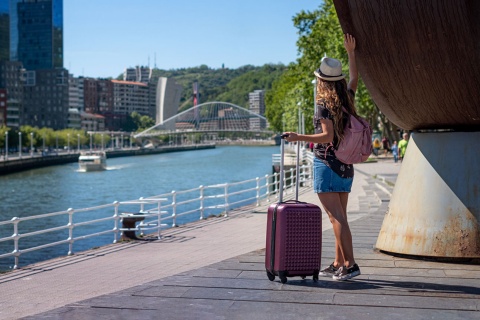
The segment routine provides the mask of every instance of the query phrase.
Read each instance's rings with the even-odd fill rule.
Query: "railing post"
[[[140,197],[139,200],[141,201],[140,206],[140,213],[144,212],[144,203],[142,202],[144,198],[145,197]]]
[[[280,181],[279,177],[279,173],[276,173],[275,171],[274,178],[274,189],[273,191],[275,195],[275,199],[277,199],[279,195],[279,187],[277,187],[280,182],[279,179]]]
[[[160,241],[161,237],[161,202],[159,199],[157,208],[158,210],[158,226],[157,224],[158,230],[158,237],[157,237]]]
[[[172,193],[172,227],[177,227],[176,220],[176,191],[173,190]]]
[[[68,236],[69,244],[69,249],[68,254],[69,256],[73,254],[73,242],[74,244],[73,235],[73,227],[74,229],[73,219],[74,209],[72,208],[68,208],[67,211],[69,220],[68,224],[69,232],[69,238]]]
[[[265,194],[267,203],[270,202],[269,195],[270,195],[269,188],[270,187],[269,180],[269,176],[267,173],[265,176],[266,183],[265,188],[266,186],[266,190]]]
[[[18,223],[20,222],[18,217],[15,217],[10,220],[14,222],[13,223],[14,231],[12,237],[14,241],[14,250],[13,250],[15,262],[13,269],[17,269],[19,264],[19,257],[21,253],[20,254],[19,247],[19,241],[20,237],[18,233]]]
[[[202,185],[199,186],[200,195],[199,200],[200,198],[200,208],[199,206],[200,214],[200,220],[203,220],[204,218],[204,186]]]
[[[144,202],[143,204],[144,197],[140,197],[139,199],[140,203],[140,206],[139,213],[143,213],[144,211]],[[138,227],[138,228],[140,232],[140,236],[144,236],[143,229],[142,227]]]
[[[224,188],[225,204],[225,217],[228,217],[228,211],[229,207],[228,200],[228,183],[226,183]]]
[[[256,177],[256,196],[257,202],[256,206],[259,206],[260,204],[260,181],[258,177]]]
[[[117,243],[118,239],[118,234],[119,230],[118,226],[119,218],[118,210],[119,206],[119,202],[117,201],[115,201],[113,202],[114,206],[114,239],[113,243]]]

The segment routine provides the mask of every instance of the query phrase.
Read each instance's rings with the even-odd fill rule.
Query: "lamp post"
[[[57,155],[58,153],[58,134],[57,132],[56,139],[56,148],[55,151]]]
[[[102,151],[104,151],[104,135],[102,132],[101,137]]]
[[[77,134],[77,152],[80,153],[80,136],[81,135]]]
[[[111,133],[111,147],[113,151],[114,149],[114,144],[113,133]]]
[[[132,143],[133,133],[131,133],[129,141],[130,141],[130,149],[132,149]]]
[[[90,137],[90,151],[92,151],[92,133],[89,133]]]
[[[8,131],[6,131],[5,134],[6,135],[5,142],[6,142],[5,145],[5,160],[8,160]]]
[[[45,155],[46,155],[45,148],[45,134],[43,134],[42,139],[43,139],[42,146],[42,154]]]
[[[121,135],[121,149],[123,149],[124,145],[124,140],[123,139],[124,137],[122,133]]]
[[[19,132],[19,157],[21,160],[22,156],[22,142],[21,138],[22,134],[23,133]]]
[[[67,137],[67,153],[70,153],[70,147],[69,149],[70,145],[70,135],[68,132]]]
[[[32,158],[33,156],[33,132],[31,132],[30,135],[30,140],[31,144],[29,145],[31,145],[30,152]]]

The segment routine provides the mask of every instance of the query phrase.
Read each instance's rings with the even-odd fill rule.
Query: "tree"
[[[2,125],[1,127],[0,125],[0,144],[3,148],[4,149],[6,145],[5,138],[6,140],[6,132],[11,131],[9,130],[11,129],[6,126]],[[3,149],[2,153],[4,151]]]
[[[292,67],[282,74],[280,78],[273,83],[272,90],[267,91],[265,98],[266,108],[265,115],[269,122],[271,129],[275,131],[281,131],[296,130],[297,126],[297,119],[295,110],[296,110],[298,103],[297,99],[299,96],[295,94],[300,90],[297,85],[300,79],[293,65],[291,65]]]
[[[155,120],[152,118],[146,115],[141,115],[137,112],[135,111],[131,113],[130,117],[133,123],[133,129],[128,131],[142,131],[147,129],[155,125]]]
[[[313,71],[319,67],[321,58],[325,56],[334,57],[342,61],[344,72],[348,75],[348,57],[343,45],[343,34],[332,0],[324,0],[323,4],[316,10],[310,12],[302,11],[293,18],[293,22],[298,31],[299,37],[297,41],[297,45],[300,56],[296,63],[290,65],[286,73],[279,81],[275,83],[271,92],[267,94],[266,105],[266,115],[273,129],[279,131],[283,131],[279,121],[279,110],[281,110],[286,130],[295,130],[298,125],[298,108],[302,110],[305,116],[306,132],[313,132],[314,96],[313,98],[314,86],[311,81],[315,79]],[[379,110],[371,98],[362,80],[361,75],[355,99],[358,113],[367,118],[374,128],[383,127],[393,131],[391,123]],[[292,125],[292,121],[297,123]]]

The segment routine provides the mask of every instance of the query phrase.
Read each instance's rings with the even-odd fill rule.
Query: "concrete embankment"
[[[12,173],[49,166],[58,165],[75,162],[78,162],[79,153],[62,154],[41,156],[36,156],[32,157],[28,155],[21,158],[16,157],[12,157],[5,161],[0,161],[0,175]],[[164,147],[153,149],[144,149],[140,148],[136,149],[111,150],[107,151],[107,159],[112,158],[130,156],[135,156],[155,154],[171,152],[187,151],[216,148],[214,144],[209,144],[207,145],[198,145],[178,146]]]

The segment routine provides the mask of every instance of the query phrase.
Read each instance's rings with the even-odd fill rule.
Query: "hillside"
[[[183,86],[183,89],[179,112],[187,109],[193,106],[193,84],[196,80],[199,85],[200,103],[211,101],[221,101],[233,103],[240,106],[248,108],[248,93],[257,90],[270,90],[273,82],[286,70],[286,66],[282,65],[267,64],[259,67],[248,65],[235,69],[224,68],[220,69],[212,69],[205,65],[197,67],[167,70],[153,69],[153,77],[161,77],[174,78],[176,82]]]

